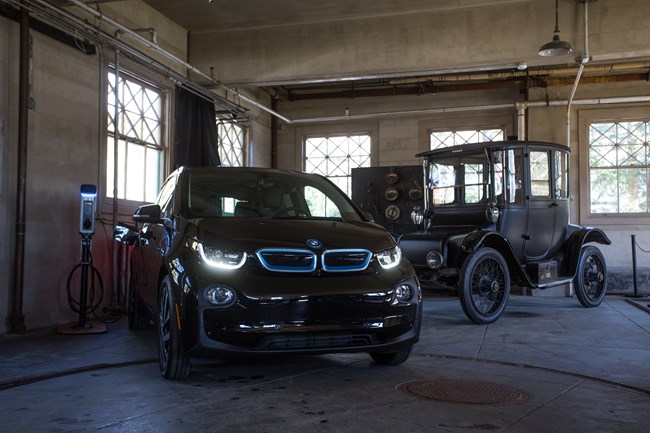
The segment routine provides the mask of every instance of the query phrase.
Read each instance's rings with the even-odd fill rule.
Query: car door
[[[527,155],[528,186],[526,199],[528,210],[526,232],[524,236],[524,253],[526,260],[531,261],[543,260],[551,256],[563,242],[565,229],[568,222],[568,195],[566,178],[568,159],[565,153],[556,150],[531,147]]]
[[[158,223],[145,223],[139,235],[139,246],[141,258],[140,281],[141,290],[140,295],[150,307],[155,307],[157,297],[158,279],[164,256],[167,252],[170,242],[170,236],[169,229]],[[177,179],[175,176],[169,178],[162,187],[156,202],[161,207],[161,217],[170,218],[173,213],[173,208]]]

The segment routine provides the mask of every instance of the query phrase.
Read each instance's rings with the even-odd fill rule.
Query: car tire
[[[577,271],[574,281],[575,291],[577,297],[579,301],[584,307],[591,308],[596,307],[601,304],[605,296],[607,288],[607,271],[604,257],[601,252],[597,247],[589,245],[582,248]]]
[[[172,284],[171,278],[167,275],[163,279],[161,283],[159,295],[158,309],[159,313],[158,322],[159,358],[159,365],[161,373],[166,379],[174,380],[188,377],[191,370],[191,365],[182,345],[181,336],[176,307],[177,304]]]
[[[383,353],[368,353],[373,360],[375,362],[382,365],[397,365],[401,364],[407,360],[411,352],[412,346],[409,346],[408,348],[402,351],[397,352]]]
[[[135,276],[132,274],[129,280],[129,283],[127,291],[127,313],[129,330],[144,330],[150,328],[150,319],[144,310],[144,306],[140,297],[135,292]]]
[[[478,250],[468,256],[464,262],[460,272],[459,285],[459,298],[464,312],[469,319],[478,324],[489,324],[494,322],[500,317],[506,306],[510,291],[510,277],[507,265],[501,254],[492,248],[485,247]]]

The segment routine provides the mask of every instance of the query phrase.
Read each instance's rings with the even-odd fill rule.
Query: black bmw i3
[[[285,354],[318,354],[340,352],[367,352],[376,363],[393,365],[405,362],[419,337],[422,308],[421,291],[413,269],[390,234],[358,209],[339,188],[322,176],[284,170],[253,168],[182,168],[171,174],[164,184],[155,203],[139,207],[133,217],[137,226],[117,225],[114,239],[132,245],[127,302],[130,329],[142,329],[154,322],[158,326],[160,371],[165,378],[178,379],[189,376],[192,358]]]

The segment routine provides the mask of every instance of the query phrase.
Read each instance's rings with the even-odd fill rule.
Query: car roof
[[[465,153],[473,153],[481,151],[485,149],[491,150],[494,149],[508,149],[528,146],[543,147],[559,150],[565,152],[570,152],[570,148],[564,145],[549,142],[537,141],[527,141],[510,140],[506,141],[495,141],[476,143],[471,143],[431,150],[417,154],[416,157],[424,157],[428,158],[433,157],[443,157]]]

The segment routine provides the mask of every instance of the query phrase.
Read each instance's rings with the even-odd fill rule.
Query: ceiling
[[[490,5],[529,2],[533,0],[182,0],[142,0],[146,3],[182,27],[192,32],[224,31],[336,21],[422,12],[469,8]]]
[[[182,0],[142,0],[178,25],[192,33],[220,32],[251,29],[282,27],[312,23],[322,23],[374,17],[383,17],[437,11],[460,10],[521,3],[530,3],[537,0]],[[551,70],[544,68],[534,68],[518,71],[469,71],[461,76],[402,77],[406,79],[360,79],[356,78],[308,83],[291,82],[290,76],[286,84],[267,89],[274,97],[283,100],[346,98],[365,96],[412,95],[428,93],[497,89],[509,89],[526,92],[533,87],[572,86],[576,73],[576,65],[560,65]],[[585,69],[582,82],[605,83],[628,81],[649,80],[649,62],[640,64],[622,65],[617,69],[608,64],[594,69],[595,65],[591,64]],[[118,0],[81,0],[89,4],[106,3]]]

